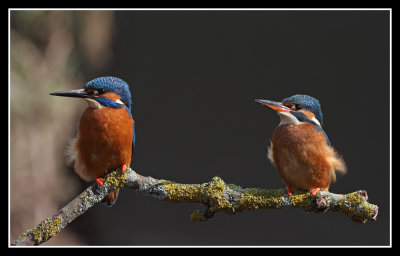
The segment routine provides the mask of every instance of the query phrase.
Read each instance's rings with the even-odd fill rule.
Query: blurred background
[[[279,176],[267,158],[266,151],[279,118],[274,112],[254,102],[256,98],[279,100],[298,93],[312,95],[320,100],[324,117],[324,127],[334,147],[343,155],[349,172],[330,187],[332,192],[347,193],[362,189],[367,190],[370,202],[380,206],[377,222],[357,224],[344,215],[330,212],[322,215],[310,214],[297,209],[246,211],[233,216],[218,213],[208,222],[191,222],[189,217],[193,210],[204,207],[199,204],[180,204],[163,202],[126,190],[121,191],[118,201],[111,209],[100,203],[69,225],[66,229],[43,245],[317,245],[388,245],[390,240],[390,167],[389,128],[390,90],[389,11],[267,11],[138,11],[92,11],[10,10],[10,189],[10,241],[15,240],[19,235],[55,213],[88,186],[65,163],[64,151],[70,139],[74,136],[80,117],[87,105],[83,100],[48,96],[50,92],[79,88],[92,79],[101,76],[117,76],[129,83],[133,97],[133,115],[136,122],[136,144],[132,166],[139,174],[186,183],[203,183],[215,176],[243,187],[284,188]]]

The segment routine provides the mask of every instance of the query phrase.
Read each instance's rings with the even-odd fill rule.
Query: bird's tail
[[[113,206],[116,201],[118,198],[119,193],[119,189],[115,189],[114,191],[107,195],[102,199],[102,204],[103,202],[106,206],[110,207]]]
[[[336,151],[332,149],[333,154],[332,155],[332,156],[328,158],[331,165],[333,167],[331,171],[331,178],[334,183],[336,180],[336,176],[339,175],[341,176],[342,175],[346,174],[347,170],[347,168],[342,156],[339,155]]]

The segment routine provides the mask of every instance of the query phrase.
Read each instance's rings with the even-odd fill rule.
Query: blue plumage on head
[[[306,95],[296,95],[289,97],[282,100],[283,104],[287,103],[298,104],[302,105],[303,108],[308,110],[312,112],[320,123],[322,126],[323,122],[323,118],[320,104],[318,100],[310,96]]]
[[[84,87],[85,90],[102,90],[105,92],[110,92],[115,93],[119,95],[122,102],[126,105],[130,112],[131,110],[131,103],[132,105],[131,95],[128,84],[120,78],[108,76],[106,77],[101,77],[94,79],[87,83]]]
[[[120,100],[124,103],[127,110],[132,119],[131,108],[132,101],[131,99],[131,95],[128,84],[120,78],[108,76],[106,77],[101,77],[94,79],[87,83],[84,87],[85,90],[104,90],[104,92],[110,92],[118,94],[120,96]],[[98,97],[95,99],[103,105],[118,108],[122,106],[114,102],[107,99],[107,98]],[[133,127],[132,150],[135,145],[135,125]]]

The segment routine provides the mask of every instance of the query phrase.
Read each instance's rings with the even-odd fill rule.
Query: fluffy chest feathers
[[[324,132],[314,124],[307,122],[296,125],[280,125],[274,131],[271,145],[269,149],[269,158],[277,168],[281,177],[285,184],[301,189],[308,190],[318,187],[327,190],[331,182],[336,180],[335,171],[345,171],[345,165],[343,161],[337,154],[332,147],[327,144]]]
[[[102,177],[111,169],[117,168],[124,164],[129,165],[131,161],[132,149],[133,125],[133,121],[128,112],[124,107],[120,108],[96,108],[88,107],[83,115],[79,125],[77,137],[72,141],[70,153],[71,158],[75,161],[74,168],[77,173],[84,179],[88,181],[98,177]]]

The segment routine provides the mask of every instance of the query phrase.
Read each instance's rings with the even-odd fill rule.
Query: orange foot
[[[103,179],[101,178],[97,178],[96,181],[99,186],[103,187],[103,181],[102,183]]]
[[[320,188],[313,188],[311,191],[311,196],[315,196],[320,190]]]
[[[122,164],[121,168],[123,173],[126,171],[127,167],[127,165],[126,164]]]
[[[290,198],[292,195],[291,190],[291,186],[287,185],[286,188],[287,193]]]

